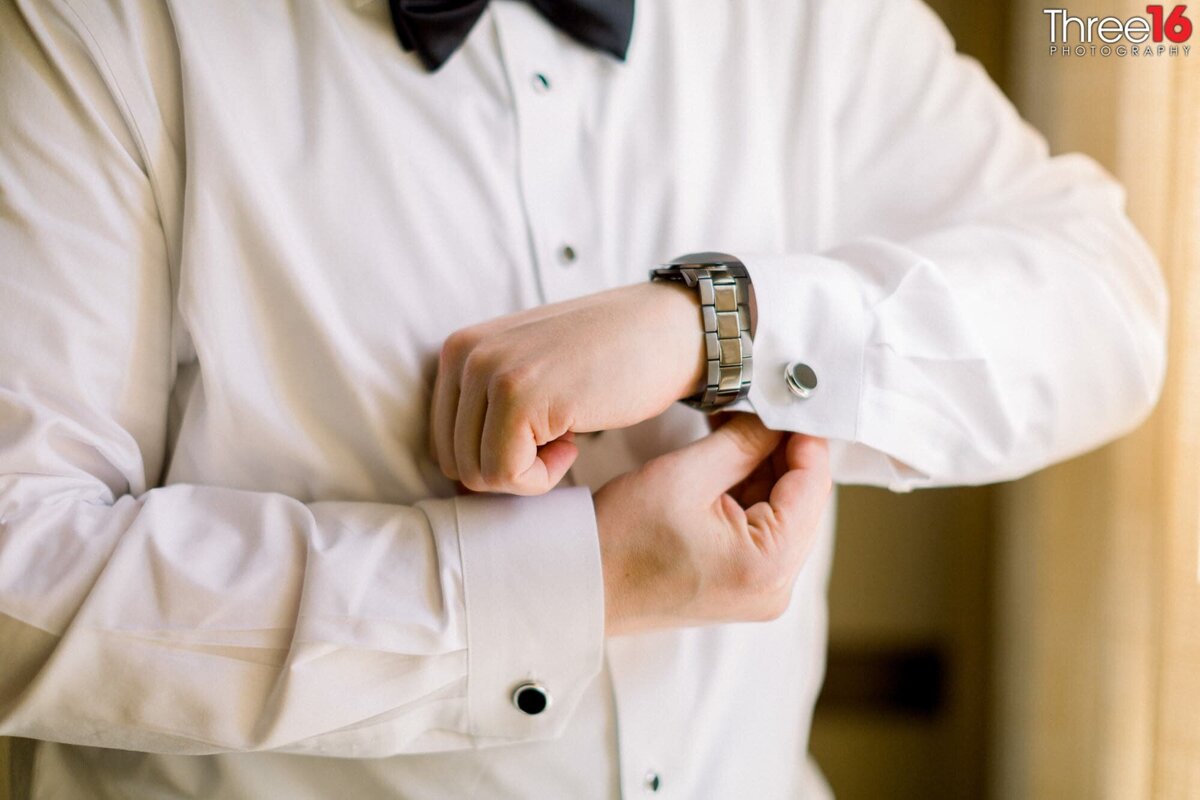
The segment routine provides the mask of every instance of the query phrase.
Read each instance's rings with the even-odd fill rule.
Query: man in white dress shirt
[[[647,0],[623,3],[150,0],[4,0],[0,5],[0,733],[34,739],[34,797],[774,798],[828,793],[806,752],[812,706],[822,679],[833,514],[824,512],[828,480],[908,488],[1007,480],[1100,444],[1134,426],[1153,406],[1164,371],[1164,290],[1153,258],[1122,212],[1122,190],[1088,158],[1048,155],[1044,144],[917,0]],[[716,302],[685,282],[646,280],[649,269],[683,254],[715,249],[743,264],[758,307],[711,351],[702,324]],[[715,385],[741,414],[710,435],[705,416],[675,400],[707,397]]]

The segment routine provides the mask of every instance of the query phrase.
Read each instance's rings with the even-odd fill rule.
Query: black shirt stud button
[[[656,772],[652,770],[647,772],[644,778],[644,786],[651,792],[658,792],[661,786],[661,776]]]
[[[544,687],[534,682],[526,682],[516,687],[512,695],[512,701],[515,707],[525,714],[532,716],[540,714],[550,706],[551,700],[550,695]]]

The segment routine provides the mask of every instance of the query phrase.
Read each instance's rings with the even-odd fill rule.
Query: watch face
[[[666,263],[670,265],[704,265],[720,266],[736,264],[740,265],[740,261],[730,254],[711,251],[684,254]]]

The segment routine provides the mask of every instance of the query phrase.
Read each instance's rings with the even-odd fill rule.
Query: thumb
[[[716,498],[749,476],[760,463],[770,455],[781,442],[783,433],[767,429],[756,415],[745,413],[731,414],[729,419],[713,432],[678,452],[684,463],[685,481],[706,497]]]

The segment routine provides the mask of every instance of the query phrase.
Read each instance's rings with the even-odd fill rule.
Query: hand
[[[457,331],[447,339],[441,351],[430,416],[431,449],[444,473],[472,490],[538,495],[554,488],[579,454],[573,442],[573,433],[626,427],[658,415],[674,402],[699,391],[705,365],[697,295],[692,289],[676,284],[647,282],[525,311]]]
[[[809,552],[820,518],[828,503],[831,486],[827,447],[823,439],[768,431],[754,415],[736,414],[707,437],[649,462],[638,469],[615,478],[595,493],[595,504],[605,585],[606,631],[610,635],[717,622],[764,620],[777,618],[788,606],[794,581]]]

